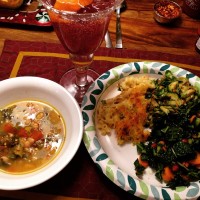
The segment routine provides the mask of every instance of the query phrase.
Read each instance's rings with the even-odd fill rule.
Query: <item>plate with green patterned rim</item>
[[[187,77],[192,85],[196,86],[200,93],[200,78],[188,71],[170,64],[155,62],[132,62],[115,67],[101,75],[90,87],[84,96],[81,108],[84,122],[84,130],[83,141],[90,155],[94,162],[109,179],[118,186],[128,192],[143,199],[159,199],[168,200],[177,199],[175,200],[184,199],[197,199],[200,195],[200,185],[199,181],[191,183],[189,187],[180,186],[173,190],[156,180],[153,172],[149,168],[141,179],[135,175],[134,164],[133,164],[138,155],[135,146],[128,144],[121,146],[117,145],[117,141],[114,135],[106,136],[102,136],[95,127],[96,115],[95,110],[100,100],[105,98],[109,98],[117,95],[117,82],[123,78],[130,75],[137,76],[142,74],[146,74],[151,77],[160,77],[165,74],[165,70],[170,70],[176,77],[182,76]]]

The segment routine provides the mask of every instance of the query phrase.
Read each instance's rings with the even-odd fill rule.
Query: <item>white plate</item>
[[[123,189],[143,199],[162,199],[166,200],[177,199],[197,199],[200,195],[200,182],[192,182],[189,187],[177,187],[176,190],[172,190],[165,185],[156,180],[153,172],[149,168],[141,180],[135,175],[134,164],[133,164],[138,155],[135,146],[129,144],[122,146],[117,146],[117,141],[114,134],[110,136],[102,136],[95,127],[95,110],[96,106],[100,100],[112,97],[117,95],[117,82],[124,77],[131,75],[137,76],[141,74],[147,74],[151,77],[159,77],[164,74],[166,70],[170,70],[175,76],[186,76],[190,81],[194,85],[200,90],[200,78],[185,70],[169,64],[154,62],[135,62],[126,64],[114,68],[101,75],[91,86],[84,97],[82,105],[82,112],[84,123],[84,135],[83,139],[86,147],[92,159],[107,177],[114,183]]]

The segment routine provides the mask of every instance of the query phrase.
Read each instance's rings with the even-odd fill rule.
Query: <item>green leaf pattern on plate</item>
[[[170,70],[173,74],[177,73],[179,70],[179,68],[177,67],[171,67]]]
[[[200,82],[196,82],[195,85],[196,89],[197,87],[199,92],[200,92]]]
[[[198,193],[199,195],[200,190],[199,185],[198,185],[195,183],[191,183],[191,186],[187,193],[187,197],[192,197],[197,195]]]
[[[155,69],[151,68],[149,73],[152,74],[156,74],[156,73]]]
[[[114,77],[109,80],[108,81],[105,87],[106,88],[107,88],[111,85],[118,80],[119,80],[119,75],[116,70],[112,70],[112,72],[111,70],[112,74]]]
[[[132,177],[128,175],[127,177],[129,186],[130,187],[129,191],[131,188],[131,190],[133,193],[133,195],[136,191],[137,186],[135,181]]]
[[[193,183],[188,187],[179,187],[175,190],[172,190],[166,187],[160,187],[148,184],[141,180],[137,178],[131,176],[122,170],[112,161],[104,150],[103,150],[96,134],[95,125],[95,108],[99,99],[106,89],[115,82],[124,77],[130,75],[139,74],[137,73],[146,74],[164,74],[166,70],[171,70],[174,75],[179,76],[185,76],[189,78],[190,82],[194,85],[200,90],[200,78],[189,72],[185,70],[172,65],[163,63],[155,62],[133,62],[121,65],[120,65],[110,70],[103,74],[91,85],[83,99],[82,106],[81,106],[84,123],[84,130],[83,141],[91,157],[101,171],[114,183],[128,192],[144,199],[161,199],[165,200],[178,199],[197,199],[200,195],[200,183],[198,182]]]
[[[188,72],[185,70],[180,71],[178,74],[177,72],[177,76],[186,76]]]
[[[110,71],[105,72],[103,75],[102,74],[99,78],[99,80],[106,80],[110,75]]]
[[[106,174],[109,179],[114,182],[114,173],[112,169],[112,166],[111,168],[108,164],[106,167]]]
[[[101,148],[101,147],[97,138],[98,137],[94,137],[93,139],[93,143],[94,147],[92,151],[90,151],[90,156],[93,157],[97,155],[100,150]]]
[[[149,190],[147,184],[142,181],[139,181],[139,184],[143,193],[140,195],[141,198],[146,199],[147,198],[149,194]]]
[[[151,187],[150,185],[151,191],[155,200],[159,200],[160,198],[160,196],[158,190],[155,186],[151,185]]]
[[[128,66],[123,69],[122,70],[123,73],[125,74],[129,73],[129,75],[132,71],[132,66]],[[123,75],[122,74],[122,76],[123,76]]]
[[[174,199],[177,200],[181,200],[180,196],[179,195],[175,193],[174,195]]]
[[[121,188],[124,189],[125,187],[125,178],[120,170],[117,170],[117,180]]]
[[[135,68],[137,72],[141,72],[140,71],[141,68],[139,63],[135,62],[134,65]],[[132,64],[131,63],[131,65],[132,65]]]
[[[189,75],[188,73],[186,77],[189,79],[194,77],[195,75],[193,73],[189,73]]]
[[[171,198],[167,191],[164,189],[162,189],[162,193],[163,199],[168,200],[172,200],[174,198]]]
[[[143,67],[143,73],[147,74],[148,72],[148,65],[144,64]]]
[[[177,187],[176,190],[177,192],[181,192],[185,190],[186,188],[186,186],[179,186],[181,187]]]
[[[93,108],[95,108],[96,103],[96,99],[94,95],[90,95],[90,100],[92,104],[91,105],[91,106],[95,106],[91,109],[89,110],[95,109]],[[95,91],[97,91],[96,89]]]
[[[107,164],[109,165],[113,165],[114,164],[112,160],[109,160]]]
[[[100,154],[96,159],[96,161],[100,161],[104,160],[108,158],[107,154],[103,153],[104,154]]]
[[[167,64],[163,64],[159,62],[154,62],[151,64],[151,68],[156,68],[160,69],[161,67],[166,65]]]
[[[88,150],[90,146],[90,142],[91,142],[90,138],[84,131],[83,137],[83,141],[87,149]]]
[[[101,89],[97,89],[93,91],[92,92],[93,95],[97,95],[101,94],[102,90]],[[99,80],[99,82],[100,82],[100,81]]]
[[[83,109],[87,110],[91,110],[95,108],[95,104],[91,104],[84,107],[86,108]],[[92,95],[89,97],[94,97]]]
[[[97,84],[100,90],[102,91],[104,87],[103,83],[101,82],[103,81],[97,80]]]
[[[89,121],[89,117],[87,113],[83,111],[82,112],[83,120],[84,126],[87,125],[88,121]]]
[[[94,126],[90,126],[86,128],[85,131],[90,132],[91,131],[95,131],[96,130]]]
[[[169,69],[170,65],[168,64],[165,65],[160,68],[160,71],[165,71]]]

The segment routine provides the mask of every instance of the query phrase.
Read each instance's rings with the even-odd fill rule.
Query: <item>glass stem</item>
[[[76,71],[76,82],[77,86],[82,87],[86,86],[88,84],[87,77],[87,73],[88,69],[90,66],[93,60],[94,56],[94,54],[84,55],[69,54],[71,60],[73,64]]]

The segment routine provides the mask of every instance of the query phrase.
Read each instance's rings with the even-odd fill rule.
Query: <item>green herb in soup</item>
[[[0,109],[0,170],[10,173],[26,173],[38,169],[46,164],[56,156],[62,145],[65,138],[65,125],[62,117],[59,112],[49,105],[41,102],[35,101],[22,101],[12,104]]]

